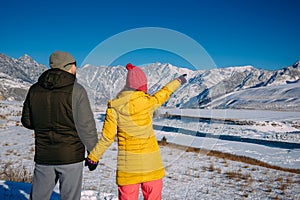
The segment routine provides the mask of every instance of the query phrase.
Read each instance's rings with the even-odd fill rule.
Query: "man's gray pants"
[[[50,199],[52,193],[58,180],[59,182],[60,200],[80,200],[81,194],[82,179],[83,167],[83,162],[78,163],[63,165],[45,165],[35,164],[34,174],[31,192],[30,197],[31,200],[46,200]]]

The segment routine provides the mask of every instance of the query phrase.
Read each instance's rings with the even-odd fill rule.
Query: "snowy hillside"
[[[4,99],[12,101],[16,100],[19,101],[23,101],[24,97],[27,93],[28,89],[29,88],[31,84],[28,82],[24,81],[21,79],[14,78],[4,73],[0,72],[0,100],[4,100]]]
[[[286,68],[282,70],[274,71],[270,71],[257,69],[250,66],[242,67],[231,67],[223,69],[215,69],[208,71],[205,75],[207,80],[213,80],[217,78],[218,82],[212,85],[209,85],[206,87],[196,96],[191,97],[191,98],[180,106],[183,108],[205,108],[205,105],[209,103],[219,97],[223,96],[223,97],[232,92],[239,91],[243,91],[247,94],[248,89],[255,88],[267,87],[279,85],[285,85],[289,83],[298,83],[300,75],[300,66],[299,62],[294,65]],[[198,83],[204,80],[204,84],[208,82],[203,77],[197,80]],[[279,96],[271,96],[268,98],[273,98],[274,101]],[[264,104],[260,107],[268,106]],[[255,94],[253,94],[253,98],[255,98]],[[227,100],[224,97],[223,100]]]
[[[232,92],[215,99],[207,104],[201,107],[207,108],[216,109],[229,109],[227,108],[236,109],[240,109],[263,110],[275,110],[296,111],[300,112],[300,87],[299,83],[292,83],[294,84],[289,84],[270,86],[266,87],[252,88],[245,90],[241,90]]]

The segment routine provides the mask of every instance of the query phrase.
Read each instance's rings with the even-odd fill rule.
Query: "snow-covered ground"
[[[165,136],[169,142],[182,145],[220,151],[237,155],[245,156],[263,161],[269,164],[289,168],[300,169],[300,132],[299,128],[300,116],[300,112],[259,111],[249,110],[196,110],[160,109],[156,115],[164,116],[168,115],[170,118],[155,118],[154,123],[158,128],[156,131],[158,140]],[[169,116],[180,116],[181,117],[172,117]],[[203,137],[194,137],[199,135]]]
[[[153,123],[159,127],[170,127],[172,129],[156,128],[155,132],[159,140],[166,136],[168,142],[194,147],[200,147],[209,150],[215,150],[254,158],[273,165],[290,168],[300,169],[300,149],[281,146],[272,146],[253,142],[233,141],[221,139],[220,135],[238,136],[251,139],[292,143],[296,145],[300,143],[299,136],[299,125],[300,117],[299,113],[288,112],[274,113],[270,111],[198,110],[173,110],[167,110],[169,115],[179,114],[186,117],[178,118],[156,118]],[[271,169],[236,161],[206,155],[205,153],[189,152],[184,149],[175,148],[170,146],[161,146],[161,151],[166,170],[166,175],[164,179],[163,199],[284,199],[300,199],[300,174]],[[22,127],[20,123],[21,103],[17,102],[0,102],[0,140],[1,174],[8,165],[20,169],[25,168],[28,173],[32,173],[34,166],[33,158],[34,152],[34,137],[33,132]],[[117,149],[115,142],[104,155],[95,171],[91,172],[85,167],[84,172],[82,194],[82,200],[101,199],[117,199],[117,187],[115,183],[115,172]],[[0,199],[28,199],[31,187],[30,183],[19,183],[2,180],[0,184]],[[99,112],[94,112],[98,131],[101,132],[103,114],[105,109],[101,108]],[[207,137],[197,137],[196,131],[209,133]],[[58,185],[51,199],[59,199]],[[183,134],[186,130],[192,131],[187,135]],[[276,137],[280,135],[291,135],[288,137]],[[164,114],[166,110],[161,109],[159,113]],[[219,119],[230,119],[230,123],[226,121]],[[199,121],[199,112],[202,118]]]

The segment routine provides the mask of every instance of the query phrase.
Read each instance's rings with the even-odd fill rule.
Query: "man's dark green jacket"
[[[24,127],[34,130],[35,136],[35,156],[34,160],[38,164],[52,165],[69,164],[84,161],[85,150],[91,151],[97,142],[98,138],[94,119],[86,91],[81,85],[76,82],[76,76],[68,72],[58,69],[49,69],[40,76],[37,83],[33,84],[30,88],[24,102],[21,121]]]

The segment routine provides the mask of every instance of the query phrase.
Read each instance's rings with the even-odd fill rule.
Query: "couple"
[[[139,190],[141,186],[144,199],[161,199],[162,187],[162,179],[164,175],[164,169],[158,144],[152,126],[152,116],[154,111],[165,102],[176,89],[186,82],[185,75],[180,76],[167,84],[153,95],[147,94],[147,79],[143,71],[139,68],[130,64],[125,65],[128,71],[125,88],[119,93],[115,99],[109,101],[101,136],[99,141],[93,115],[86,91],[81,85],[76,82],[76,61],[73,56],[66,52],[56,51],[50,55],[50,69],[46,71],[39,77],[38,82],[31,86],[24,102],[21,121],[24,127],[34,130],[35,136],[35,166],[30,199],[34,200],[49,199],[58,180],[60,184],[60,195],[62,200],[73,200],[80,199],[82,182],[83,160],[91,171],[96,169],[99,160],[105,151],[114,141],[116,135],[118,139],[118,147],[117,182],[119,199],[138,199]],[[87,150],[88,157],[84,158]]]

